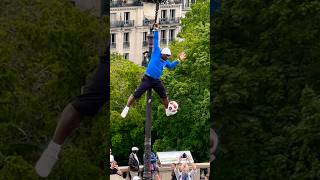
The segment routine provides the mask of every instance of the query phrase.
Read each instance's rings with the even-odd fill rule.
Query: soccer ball
[[[176,113],[178,109],[178,103],[175,101],[170,101],[168,107],[168,108],[171,112]]]

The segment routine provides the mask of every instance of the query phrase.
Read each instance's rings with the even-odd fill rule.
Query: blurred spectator
[[[110,175],[117,174],[120,176],[122,176],[122,173],[118,166],[116,161],[112,161],[110,168]]]
[[[110,165],[114,160],[114,156],[112,155],[112,151],[110,147]]]
[[[176,166],[175,171],[176,176],[177,180],[194,180],[197,172],[196,165],[194,163],[191,163],[191,162],[190,156],[187,156],[185,153],[179,157],[179,164]],[[192,169],[190,172],[188,163],[189,163],[193,164],[192,165]],[[183,158],[184,160],[185,158],[186,162],[180,163]]]
[[[172,163],[171,168],[172,169],[171,176],[171,180],[177,180],[176,173],[175,175],[176,164],[174,163]]]
[[[152,152],[151,151],[151,155],[150,162],[152,175],[153,179],[158,180],[160,180],[160,177],[159,168],[157,164],[157,156]]]
[[[132,147],[132,152],[129,156],[129,164],[128,162],[130,174],[131,180],[134,177],[139,175],[139,160],[137,156],[137,153],[139,149],[136,147]]]

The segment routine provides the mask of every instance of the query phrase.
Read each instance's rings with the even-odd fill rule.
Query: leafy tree
[[[110,143],[112,147],[112,151],[114,155],[117,162],[121,165],[128,165],[128,158],[132,147],[135,146],[139,147],[140,152],[143,152],[144,143],[144,135],[145,113],[145,101],[144,103],[145,96],[142,96],[133,108],[131,108],[128,115],[124,120],[120,115],[120,114],[124,106],[126,105],[128,97],[132,94],[134,90],[139,84],[142,77],[144,73],[144,68],[137,65],[130,61],[123,59],[120,55],[112,54],[111,56],[110,81],[110,103],[111,107],[110,116],[110,131],[111,139]],[[142,160],[142,155],[143,153],[139,153],[140,155],[139,159]]]
[[[170,99],[178,102],[180,110],[175,116],[166,117],[162,104],[158,106],[157,111],[154,116],[154,129],[158,136],[153,146],[156,151],[177,150],[190,150],[194,158],[197,162],[208,162],[209,158],[209,123],[210,115],[209,111],[210,101],[210,68],[209,35],[210,31],[209,14],[209,1],[200,1],[193,5],[191,10],[182,21],[182,30],[178,36],[184,40],[180,42],[177,41],[171,44],[171,49],[173,50],[173,54],[177,54],[181,51],[185,51],[187,55],[187,60],[179,65],[175,71],[165,73],[163,80],[167,90]]]
[[[33,166],[53,134],[59,114],[67,103],[71,101],[73,97],[79,94],[81,88],[98,62],[98,53],[102,46],[103,40],[107,38],[108,28],[107,19],[100,21],[86,12],[82,12],[71,5],[68,1],[60,0],[39,1],[35,0],[21,0],[17,1],[3,0],[0,5],[0,107],[0,151],[1,155],[0,172],[0,179],[34,179]],[[95,177],[102,176],[102,173],[97,174],[97,170],[102,171],[101,160],[106,148],[107,125],[106,121],[107,113],[103,112],[93,119],[85,120],[82,126],[66,143],[71,145],[64,148],[65,155],[55,168],[55,173],[50,175],[48,179],[58,179],[69,178],[76,174],[69,174],[71,167],[82,167],[87,169],[83,177]],[[82,156],[78,161],[73,161],[76,156]],[[63,173],[65,167],[69,170]],[[76,173],[81,171],[72,171]]]
[[[215,166],[214,179],[312,179],[319,176],[319,164],[318,160],[319,154],[313,149],[317,146],[315,142],[319,137],[315,129],[319,130],[318,125],[315,121],[318,117],[318,112],[314,105],[318,103],[319,79],[319,51],[319,11],[320,3],[316,1],[260,1],[256,0],[248,1],[236,1],[231,0],[221,2],[220,10],[212,17],[212,37],[213,41],[212,50],[213,54],[212,69],[213,88],[212,99],[215,123],[220,139],[219,151]]]

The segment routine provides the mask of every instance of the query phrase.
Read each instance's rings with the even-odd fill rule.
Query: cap
[[[171,52],[169,48],[163,48],[161,52],[161,54],[163,54],[170,55],[171,57]]]
[[[136,147],[132,147],[132,151],[137,151],[140,150]]]

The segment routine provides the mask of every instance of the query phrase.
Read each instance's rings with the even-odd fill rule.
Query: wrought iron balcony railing
[[[159,20],[159,24],[178,24],[180,22],[180,18],[160,18]]]
[[[161,39],[160,43],[164,45],[168,44],[167,43],[167,39]]]
[[[111,28],[122,27],[133,27],[134,25],[134,20],[128,20],[126,21],[112,21],[110,22],[110,26]]]
[[[143,41],[143,45],[144,47],[148,45],[148,41]]]
[[[142,2],[140,1],[136,1],[132,3],[127,3],[127,1],[123,1],[119,0],[117,1],[110,1],[110,6],[111,8],[116,7],[122,7],[137,6],[143,6]]]
[[[144,20],[143,21],[143,26],[148,26],[154,24],[154,19],[152,20],[146,19]]]
[[[129,48],[130,46],[130,42],[125,42],[127,41],[123,42],[123,48]]]

